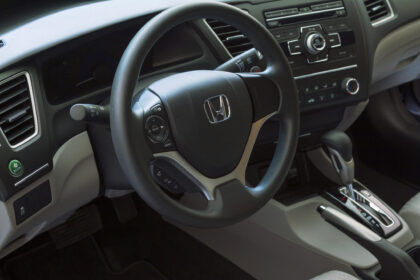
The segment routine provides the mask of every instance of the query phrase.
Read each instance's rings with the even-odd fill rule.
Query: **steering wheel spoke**
[[[199,191],[205,196],[207,200],[211,201],[215,200],[215,193],[217,188],[233,180],[237,180],[240,184],[245,185],[245,181],[244,174],[242,174],[241,170],[237,169],[223,176],[215,178],[207,177],[195,168],[177,151],[167,152],[159,153],[154,155],[155,159],[152,164],[152,168],[153,176],[158,183],[163,187],[173,193],[180,192],[195,193]],[[158,171],[162,173],[157,176]]]
[[[281,90],[266,71],[259,73],[237,73],[244,81],[248,89],[248,91],[251,97],[254,112],[253,121],[256,122],[259,120],[268,118],[266,116],[272,116],[280,111],[281,103]]]

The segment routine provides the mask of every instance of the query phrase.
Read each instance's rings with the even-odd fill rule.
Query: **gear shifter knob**
[[[321,142],[326,146],[328,150],[333,164],[340,178],[343,185],[347,186],[351,196],[354,198],[353,189],[352,185],[354,178],[354,163],[352,155],[352,143],[350,138],[343,132],[335,130],[328,132],[321,137]]]
[[[321,141],[328,149],[332,149],[338,152],[343,159],[348,162],[352,160],[352,144],[351,140],[348,135],[343,132],[335,130],[333,130],[328,132],[321,137]]]

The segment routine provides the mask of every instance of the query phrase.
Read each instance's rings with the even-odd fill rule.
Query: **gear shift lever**
[[[351,198],[355,199],[353,188],[354,172],[354,163],[352,155],[352,143],[350,138],[343,132],[334,130],[328,132],[321,137],[321,141],[327,148],[329,152],[332,163],[340,178],[342,184],[347,187],[347,189]]]

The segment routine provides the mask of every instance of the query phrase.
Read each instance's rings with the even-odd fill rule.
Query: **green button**
[[[9,171],[12,176],[17,177],[21,176],[23,173],[23,166],[21,162],[17,160],[11,160],[8,165]]]

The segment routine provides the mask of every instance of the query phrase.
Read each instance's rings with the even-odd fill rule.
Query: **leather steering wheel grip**
[[[121,59],[114,78],[111,95],[110,117],[112,138],[117,157],[132,186],[145,202],[167,219],[185,225],[197,227],[219,227],[229,225],[240,221],[250,216],[266,204],[275,194],[282,184],[292,163],[297,145],[299,129],[299,104],[296,86],[288,62],[275,38],[262,24],[242,10],[227,4],[216,2],[195,2],[167,9],[156,16],[143,26],[133,38],[126,49]],[[280,98],[280,106],[278,111],[280,132],[278,142],[272,162],[265,176],[256,188],[248,188],[236,180],[227,181],[216,189],[214,199],[209,201],[207,209],[203,210],[197,210],[186,207],[169,197],[154,181],[150,173],[150,162],[154,156],[146,142],[143,129],[144,115],[141,108],[133,108],[133,98],[136,85],[142,65],[147,55],[156,42],[170,29],[182,23],[201,18],[211,18],[226,22],[239,29],[246,34],[255,47],[262,52],[267,61],[267,69],[261,74],[270,79],[277,87]]]

